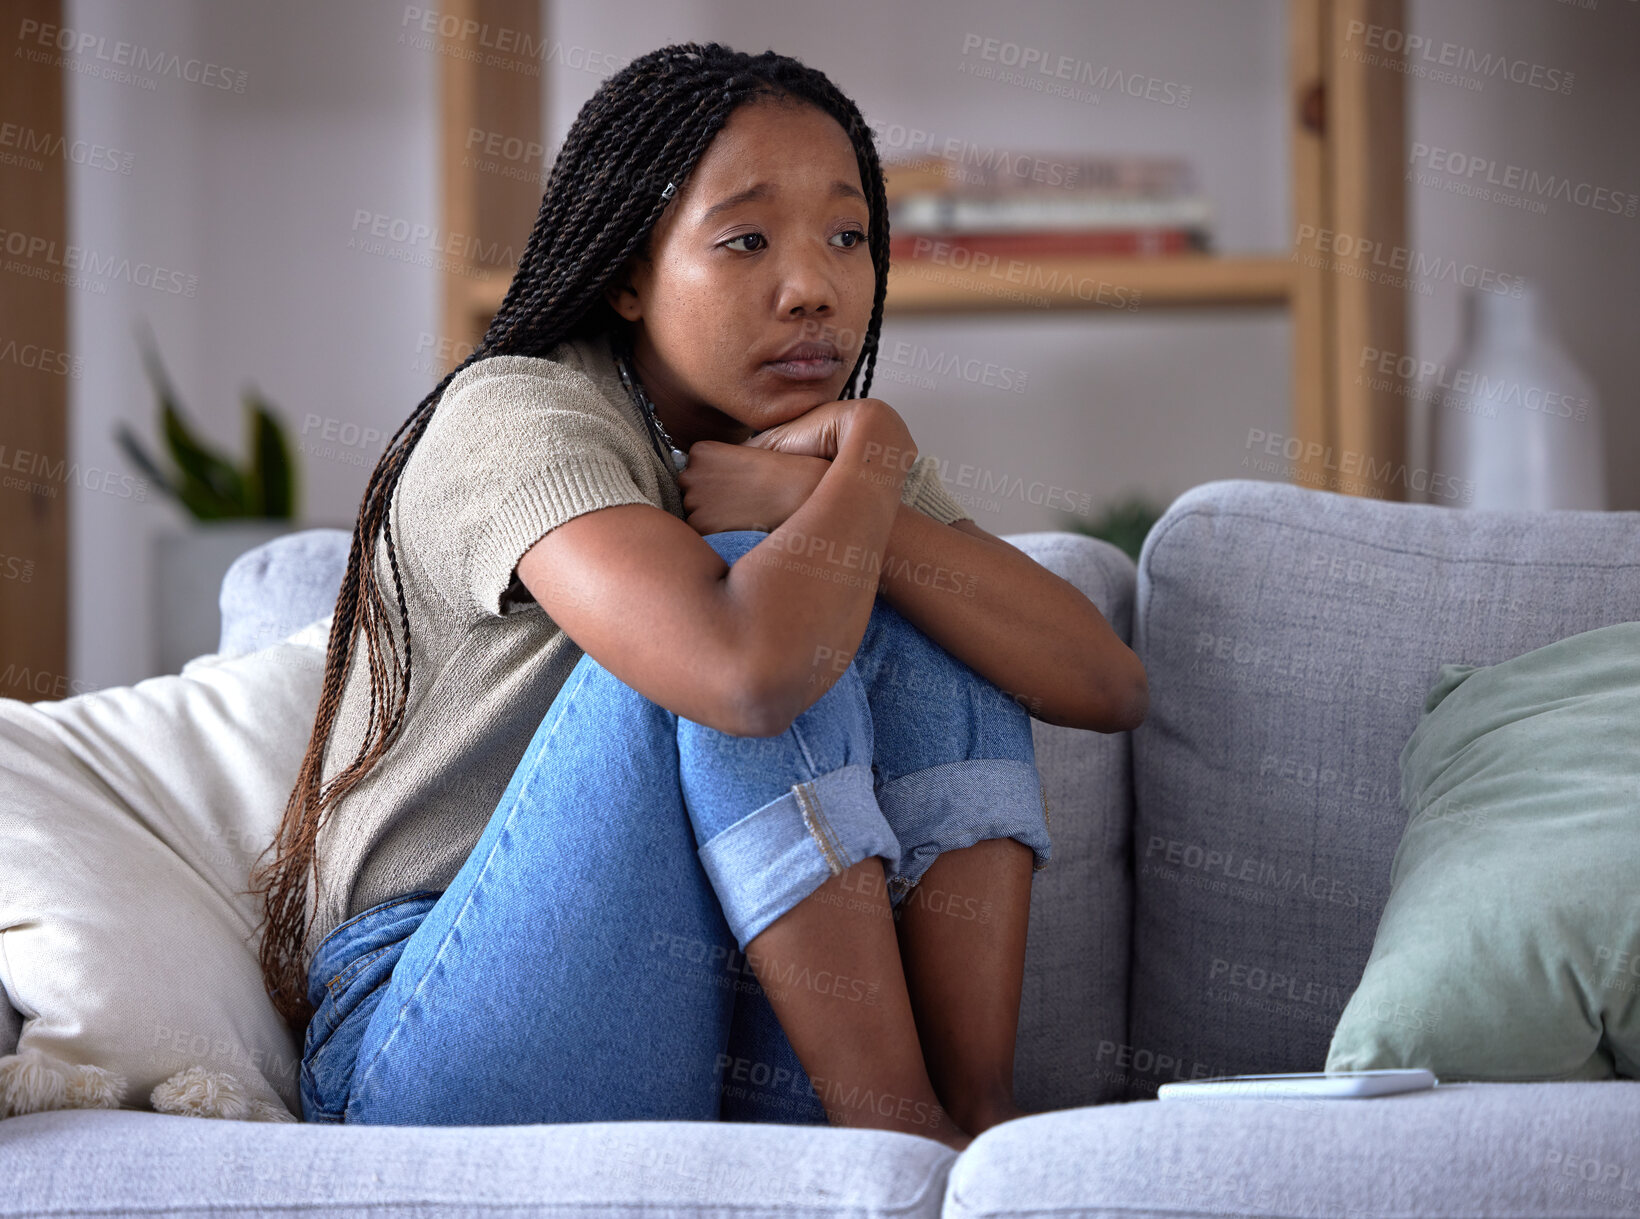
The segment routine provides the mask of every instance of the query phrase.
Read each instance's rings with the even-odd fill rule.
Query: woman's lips
[[[764,366],[781,376],[798,381],[813,381],[826,379],[835,373],[842,365],[841,358],[812,358],[814,359],[780,360],[766,362]]]

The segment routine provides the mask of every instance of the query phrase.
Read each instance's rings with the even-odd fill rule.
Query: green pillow
[[[1426,1066],[1442,1081],[1578,1080],[1636,1076],[1640,1060],[1640,621],[1584,632],[1490,667],[1443,665],[1400,760],[1403,804],[1411,814],[1391,866],[1391,890],[1361,982],[1341,1015],[1328,1052],[1327,1071]]]

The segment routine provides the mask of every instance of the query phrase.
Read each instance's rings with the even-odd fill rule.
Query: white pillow
[[[254,1120],[298,1121],[300,1046],[265,993],[256,950],[262,902],[247,892],[253,863],[275,835],[315,722],[331,620],[328,616],[257,652],[195,657],[178,673],[56,701],[0,700],[0,981],[24,1021],[16,1053],[0,1059],[0,1115],[70,1107],[128,1108]]]

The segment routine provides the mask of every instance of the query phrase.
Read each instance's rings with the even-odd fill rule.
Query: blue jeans
[[[477,844],[446,890],[409,892],[369,908],[334,928],[319,945],[308,976],[316,1011],[307,1031],[299,1084],[305,1121],[414,1125],[559,1123],[616,1120],[718,1120],[824,1124],[825,1111],[743,953],[749,941],[833,875],[874,854],[883,858],[889,903],[896,908],[939,854],[993,838],[1013,838],[1031,847],[1039,870],[1050,857],[1047,814],[1026,710],[928,638],[879,596],[859,649],[832,686],[777,737],[735,737],[677,716],[622,683],[586,654],[579,659],[542,720]],[[768,535],[762,531],[725,531],[704,538],[731,565]],[[871,1000],[866,981],[838,978],[823,984]]]

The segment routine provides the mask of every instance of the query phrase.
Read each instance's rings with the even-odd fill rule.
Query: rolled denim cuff
[[[901,856],[901,846],[877,801],[870,766],[852,763],[800,784],[719,832],[699,848],[698,854],[740,948],[829,878],[872,855],[883,856],[886,868]]]
[[[915,771],[884,783],[877,793],[878,805],[894,827],[904,850],[887,882],[892,905],[898,905],[940,854],[994,838],[1014,838],[1033,850],[1033,873],[1046,866],[1051,856],[1047,806],[1039,772],[1033,763],[1012,759],[965,759]]]

